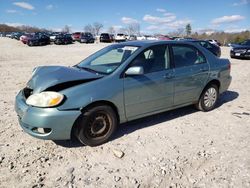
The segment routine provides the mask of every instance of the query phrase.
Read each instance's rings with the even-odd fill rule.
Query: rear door
[[[174,69],[175,75],[174,88],[174,106],[181,105],[187,103],[195,102],[198,98],[208,79],[209,67],[205,57],[198,49],[191,45],[181,44],[172,45],[172,54],[174,61],[175,68]]]
[[[147,49],[140,54],[134,59],[130,65],[130,67],[135,66],[142,66],[144,69],[144,75],[130,76],[124,77],[124,99],[126,115],[128,119],[132,119],[137,116],[141,116],[152,113],[156,111],[171,107],[173,104],[173,70],[170,66],[169,46],[165,45],[158,45]]]

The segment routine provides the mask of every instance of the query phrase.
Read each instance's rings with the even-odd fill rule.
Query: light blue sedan
[[[134,41],[111,45],[95,53],[73,67],[53,66],[44,66],[35,68],[31,78],[24,89],[20,91],[16,97],[15,107],[18,117],[19,122],[24,131],[37,138],[55,140],[66,140],[75,135],[82,144],[93,146],[99,145],[106,142],[112,135],[118,126],[118,124],[165,111],[189,105],[195,104],[197,108],[203,111],[209,111],[215,108],[216,103],[220,94],[228,89],[231,82],[230,69],[230,60],[217,58],[211,52],[200,46],[190,42],[168,41]]]

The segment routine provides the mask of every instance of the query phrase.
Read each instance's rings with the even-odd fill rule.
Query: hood
[[[236,48],[239,49],[245,49],[250,48],[250,45],[244,45],[236,44],[232,44],[231,46],[236,49]]]
[[[41,67],[38,67],[34,69],[33,75],[29,82],[27,83],[27,87],[33,90],[34,93],[38,93],[45,90],[55,91],[59,91],[70,87],[91,81],[92,81],[100,78],[104,76],[97,74],[93,73],[73,67],[55,66],[45,66]]]

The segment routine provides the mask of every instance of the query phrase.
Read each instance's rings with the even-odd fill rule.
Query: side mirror
[[[144,74],[144,70],[143,67],[139,66],[136,66],[128,68],[126,72],[124,73],[129,76],[130,74],[131,76],[138,75],[143,75]]]

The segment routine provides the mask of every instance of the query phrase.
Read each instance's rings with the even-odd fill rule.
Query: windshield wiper
[[[83,67],[76,65],[74,66],[80,69],[87,70],[85,71],[91,72],[97,74],[106,74],[101,72],[100,72],[87,67]]]

